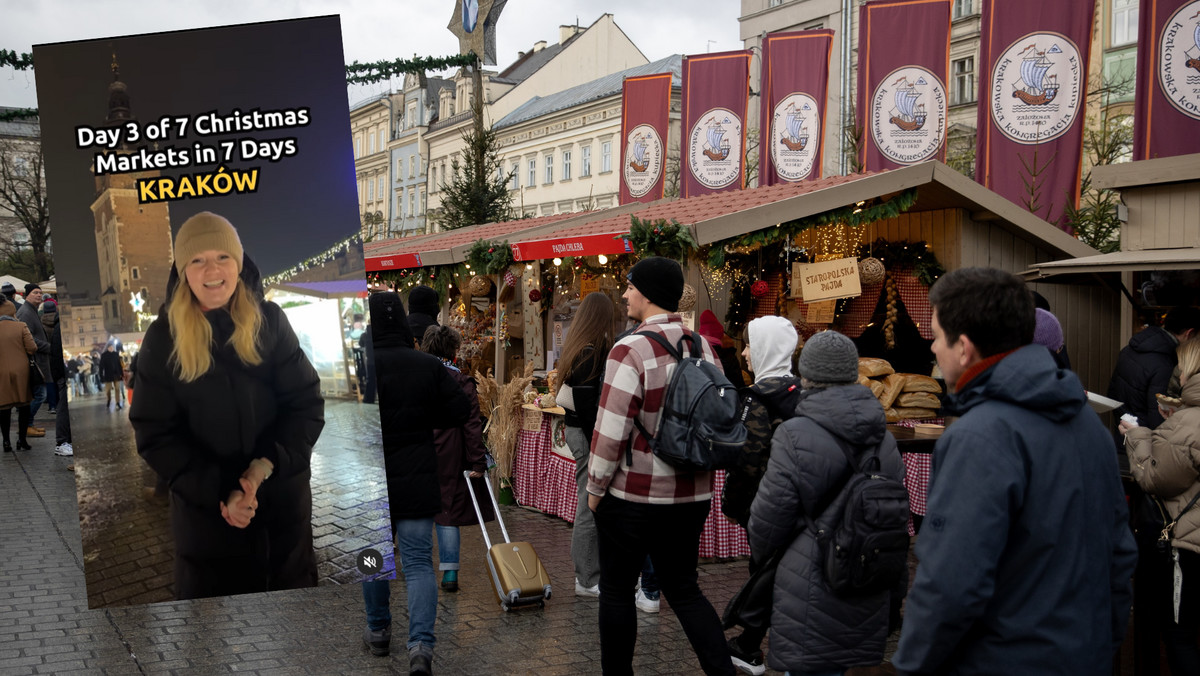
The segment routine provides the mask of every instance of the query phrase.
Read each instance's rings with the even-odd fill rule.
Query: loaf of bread
[[[868,377],[876,377],[883,376],[895,373],[894,369],[889,362],[884,359],[859,357],[859,373]]]
[[[892,408],[885,408],[885,417],[887,423],[896,423],[902,419],[896,409]]]
[[[940,408],[940,402],[937,396],[930,392],[903,392],[898,398],[894,404],[899,407],[912,408],[937,409]]]
[[[883,379],[884,392],[879,398],[882,405],[885,409],[892,407],[898,397],[901,393],[906,378],[900,374],[892,374]]]
[[[867,387],[871,390],[872,394],[877,398],[881,398],[886,390],[884,383],[879,380],[868,379]]]
[[[929,392],[937,394],[942,392],[942,389],[936,380],[928,376],[916,374],[903,374],[906,378],[906,382],[903,388],[902,392]]]
[[[928,419],[937,417],[937,411],[924,408],[914,408],[898,407],[893,409],[900,420],[911,419]]]

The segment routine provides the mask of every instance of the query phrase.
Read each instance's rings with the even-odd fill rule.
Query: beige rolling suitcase
[[[533,605],[544,607],[544,602],[551,597],[552,589],[550,579],[534,548],[528,542],[511,542],[492,488],[490,480],[484,482],[495,509],[495,514],[505,541],[492,545],[472,484],[469,471],[463,471],[488,551],[487,560],[490,574],[502,609],[507,612],[515,607]]]

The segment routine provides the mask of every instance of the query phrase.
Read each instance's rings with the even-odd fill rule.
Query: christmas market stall
[[[328,281],[275,283],[268,287],[266,297],[282,308],[298,338],[301,346],[320,376],[322,395],[329,397],[355,398],[358,394],[355,380],[352,376],[354,342],[362,331],[361,323],[368,289],[362,279]],[[355,316],[359,318],[356,327]]]

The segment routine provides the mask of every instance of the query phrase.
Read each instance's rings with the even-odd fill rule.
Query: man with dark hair
[[[29,329],[37,348],[33,358],[44,382],[34,389],[32,401],[28,404],[30,424],[26,435],[34,437],[45,437],[45,429],[37,426],[33,422],[42,404],[47,399],[47,389],[46,382],[51,382],[50,365],[50,357],[51,347],[39,315],[38,310],[43,300],[44,295],[39,285],[32,283],[25,285],[25,302],[17,308],[16,318],[24,322]]]
[[[951,394],[945,414],[962,416],[948,427],[935,446],[926,514],[915,552],[919,565],[906,604],[903,630],[893,662],[900,674],[955,673],[1108,673],[1112,667],[1112,654],[1121,644],[1128,621],[1136,551],[1127,520],[1127,511],[1108,432],[1088,405],[1082,385],[1072,371],[1059,371],[1047,349],[1030,343],[1035,325],[1033,301],[1023,282],[1011,274],[996,269],[968,268],[947,273],[930,291],[934,352]]]
[[[1137,416],[1139,426],[1156,429],[1164,420],[1158,409],[1156,395],[1166,393],[1177,361],[1176,350],[1180,344],[1195,335],[1200,326],[1200,308],[1179,305],[1168,312],[1161,327],[1150,326],[1132,336],[1128,344],[1120,351],[1107,395],[1124,404],[1113,413],[1116,418],[1127,413]],[[1119,434],[1115,434],[1119,449],[1123,447],[1123,437]],[[1119,455],[1125,460],[1123,449]]]
[[[677,362],[662,344],[636,332],[653,332],[676,346],[687,331],[677,310],[685,282],[679,263],[663,257],[647,257],[638,262],[627,276],[629,284],[624,296],[629,317],[640,324],[635,332],[620,339],[609,352],[592,441],[587,486],[589,508],[596,514],[600,569],[599,626],[602,668],[605,674],[631,674],[637,631],[634,584],[649,554],[663,592],[675,612],[706,674],[735,674],[719,617],[699,588],[697,570],[699,539],[711,508],[712,472],[679,469],[654,455],[642,430],[657,431],[668,386]],[[717,364],[709,342],[699,337],[702,358]]]

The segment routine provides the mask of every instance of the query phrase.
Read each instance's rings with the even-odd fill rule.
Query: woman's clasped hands
[[[233,490],[225,502],[220,503],[220,511],[222,516],[229,525],[241,529],[248,527],[255,515],[258,507],[257,492],[262,483],[271,474],[273,467],[271,462],[263,458],[254,459],[239,479],[240,489]]]

